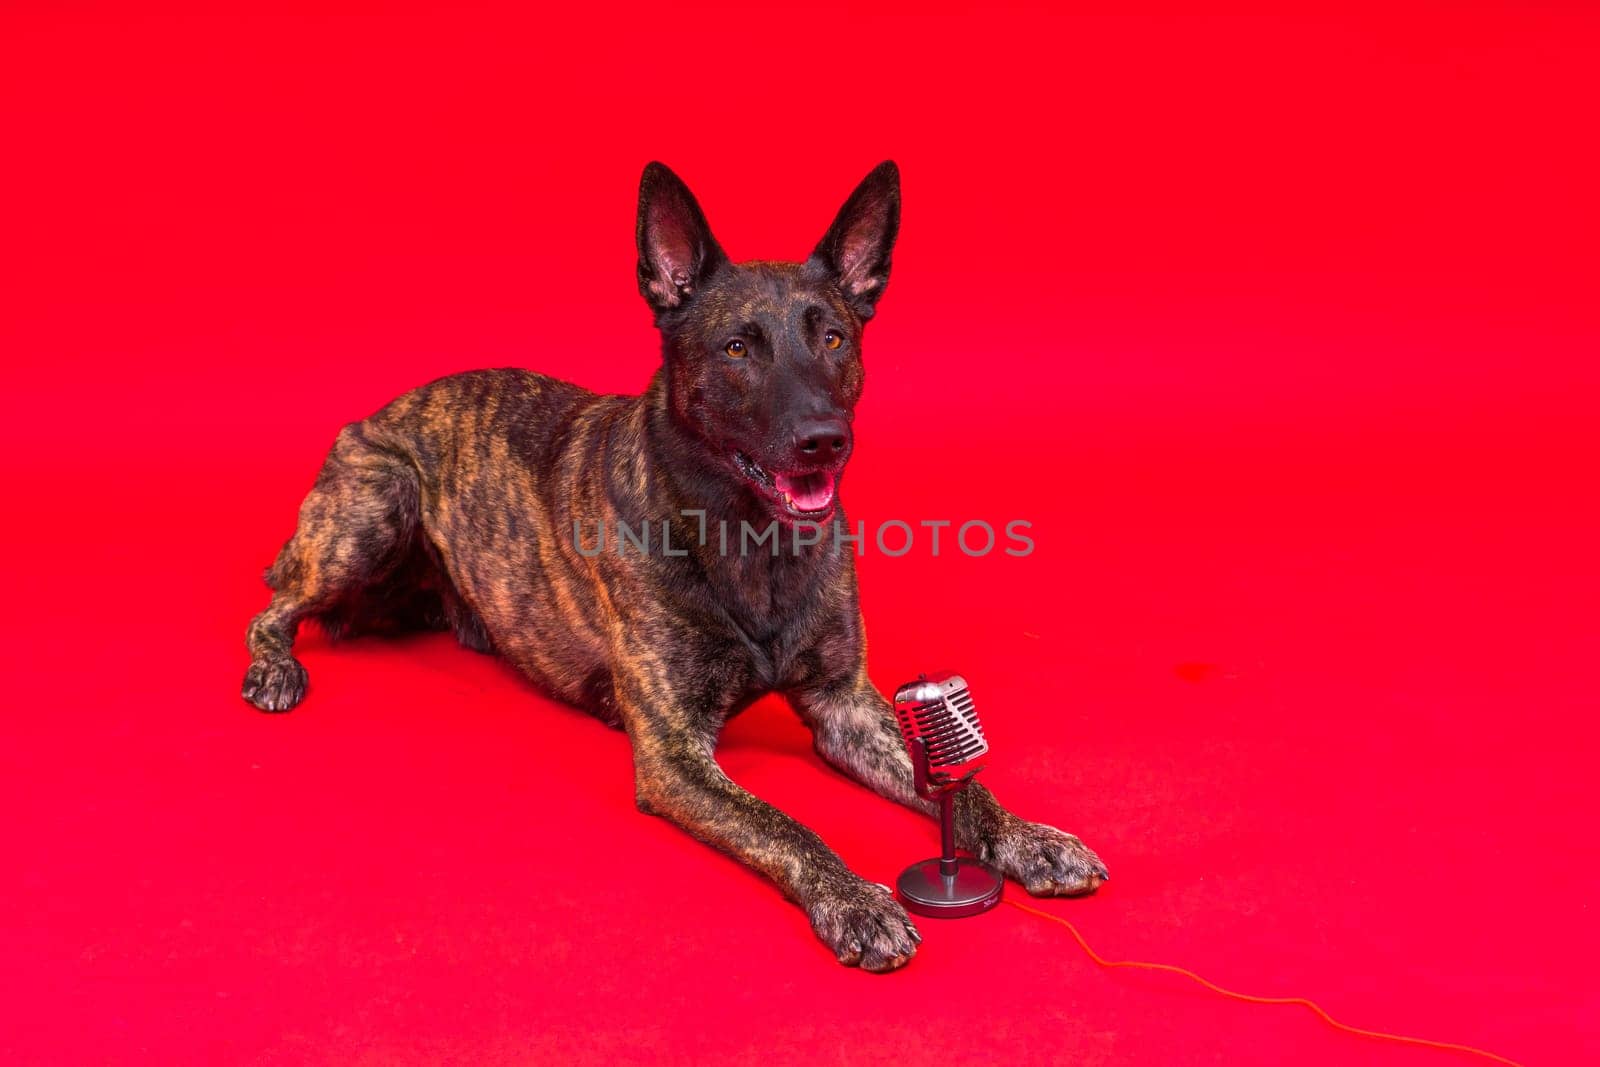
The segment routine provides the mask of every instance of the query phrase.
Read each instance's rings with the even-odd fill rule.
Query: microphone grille
[[[902,734],[908,746],[920,739],[926,746],[930,768],[948,772],[955,768],[965,769],[989,750],[968,685],[963,677],[952,673],[922,676],[916,681],[903,686],[896,693],[895,707]]]

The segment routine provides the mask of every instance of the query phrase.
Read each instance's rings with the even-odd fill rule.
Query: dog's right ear
[[[637,271],[640,292],[658,315],[682,305],[726,257],[714,238],[700,208],[687,186],[668,167],[656,161],[647,164],[641,177],[636,232],[639,257]]]

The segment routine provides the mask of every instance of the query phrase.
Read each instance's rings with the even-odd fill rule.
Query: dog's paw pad
[[[1046,825],[1019,821],[998,837],[986,850],[989,859],[1005,873],[1020,882],[1030,894],[1043,897],[1089,895],[1110,879],[1107,868],[1097,855],[1075,836]]]
[[[876,973],[888,972],[902,967],[914,956],[921,937],[905,911],[881,885],[863,882],[848,890],[831,894],[808,909],[813,927],[820,939],[833,950],[840,963]]]
[[[242,697],[258,709],[269,712],[282,712],[290,710],[303,699],[308,683],[308,676],[304,667],[295,659],[287,657],[254,662],[247,671],[242,688]]]

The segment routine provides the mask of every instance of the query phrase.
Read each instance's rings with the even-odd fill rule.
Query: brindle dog
[[[805,263],[729,262],[687,186],[655,162],[643,172],[637,216],[638,283],[663,338],[663,364],[642,396],[595,395],[575,385],[518,369],[463,373],[428,384],[342,430],[301,510],[297,530],[266,574],[275,596],[249,626],[244,698],[262,711],[285,712],[303,699],[308,675],[290,651],[299,622],[317,618],[332,635],[451,628],[464,646],[504,656],[551,694],[626,730],[632,746],[638,808],[660,815],[765,874],[805,910],[816,932],[842,963],[880,972],[901,967],[921,938],[892,895],[851,871],[811,830],[731,782],[712,753],[724,720],[765,693],[782,692],[813,731],[816,749],[827,762],[887,797],[933,814],[917,794],[891,706],[867,677],[852,547],[830,538],[786,538],[777,554],[716,535],[724,521],[734,530],[843,522],[836,489],[852,447],[851,416],[863,385],[862,332],[886,286],[900,215],[899,170],[885,161],[860,184]],[[1041,896],[1090,894],[1108,877],[1105,866],[1077,837],[1012,815],[981,785],[972,786],[958,804],[958,842]],[[621,524],[660,533],[650,551],[593,549]]]

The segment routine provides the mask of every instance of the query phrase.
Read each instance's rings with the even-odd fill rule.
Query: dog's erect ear
[[[640,292],[657,314],[680,306],[725,257],[714,238],[700,208],[686,185],[668,167],[656,161],[646,165],[641,178],[636,233],[639,257],[637,270]]]
[[[888,280],[892,250],[900,222],[900,188],[898,167],[892,160],[879,165],[857,186],[812,254],[810,262],[825,269],[863,320],[871,318]]]

